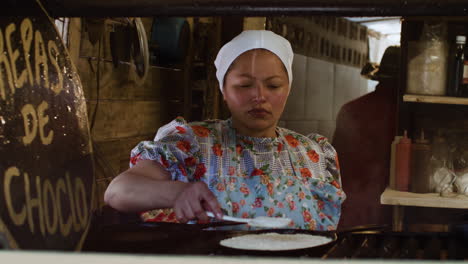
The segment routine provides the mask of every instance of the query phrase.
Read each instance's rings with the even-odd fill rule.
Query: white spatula
[[[282,218],[268,217],[262,216],[254,218],[240,218],[223,215],[222,219],[228,221],[247,223],[248,225],[256,227],[274,228],[278,228],[285,227],[291,222],[291,219],[287,218]],[[205,213],[210,217],[214,218],[215,217],[213,213],[208,211]]]

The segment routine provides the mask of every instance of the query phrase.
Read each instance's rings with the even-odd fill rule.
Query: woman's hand
[[[186,223],[187,221],[197,219],[203,222],[208,222],[210,218],[206,215],[205,211],[211,211],[216,215],[218,219],[222,219],[222,212],[219,204],[214,194],[208,189],[207,185],[203,182],[196,182],[194,183],[190,183],[185,186],[187,186],[175,199],[173,208],[175,212],[177,220],[182,223]]]

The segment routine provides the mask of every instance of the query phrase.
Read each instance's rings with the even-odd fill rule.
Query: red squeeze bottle
[[[407,137],[407,132],[405,129],[404,135],[400,140],[396,146],[396,150],[395,157],[396,161],[395,166],[395,183],[397,191],[405,191],[405,192],[409,191],[410,168],[411,164],[411,139]]]

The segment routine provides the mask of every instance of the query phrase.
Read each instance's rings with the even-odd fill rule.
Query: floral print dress
[[[326,138],[313,133],[307,137],[284,128],[276,128],[277,138],[260,138],[237,135],[230,119],[188,123],[180,117],[159,129],[154,141],[142,141],[131,152],[130,166],[143,159],[159,161],[171,174],[173,180],[185,182],[203,181],[216,196],[223,210],[227,215],[247,218],[260,216],[287,217],[293,220],[288,228],[319,230],[335,230],[339,220],[342,203],[346,197],[341,187],[339,168],[336,152]],[[162,209],[142,213],[142,218],[146,221],[176,221],[173,209]]]

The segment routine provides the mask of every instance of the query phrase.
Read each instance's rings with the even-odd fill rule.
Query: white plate
[[[250,250],[279,251],[301,249],[319,246],[329,243],[333,240],[330,237],[300,233],[296,234],[281,234],[272,232],[272,233],[251,234],[234,237],[220,241],[221,246],[237,249]]]

